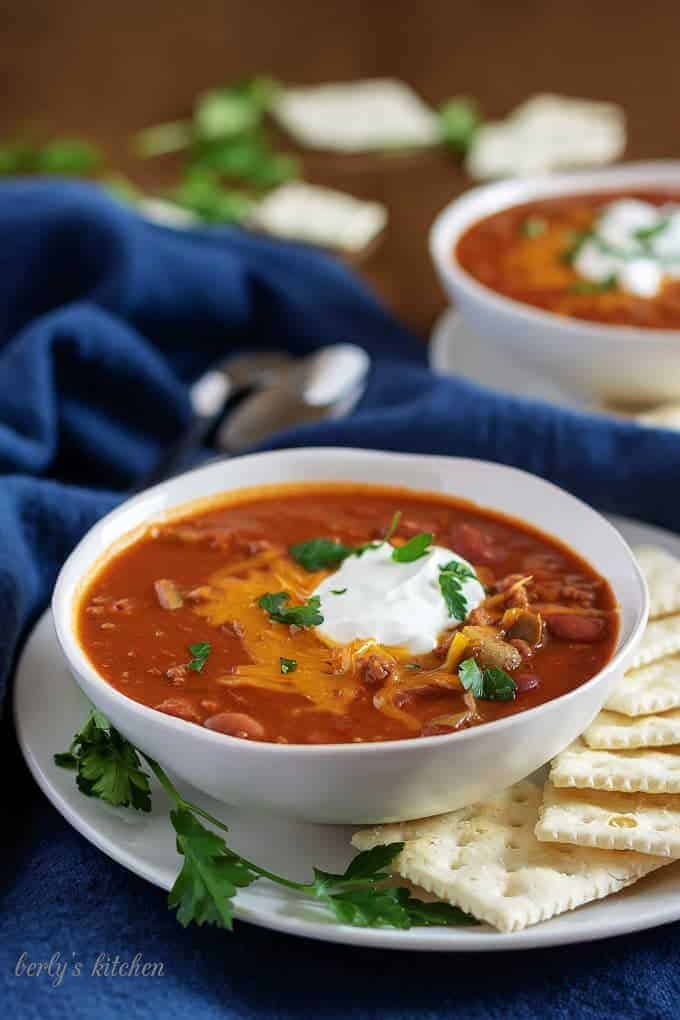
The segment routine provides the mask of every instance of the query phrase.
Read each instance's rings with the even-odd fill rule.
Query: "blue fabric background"
[[[426,370],[424,349],[382,309],[357,280],[339,264],[314,252],[224,229],[181,234],[150,225],[91,187],[18,181],[0,186],[0,686],[5,701],[12,666],[25,631],[47,601],[58,567],[84,530],[115,503],[188,419],[187,382],[227,351],[282,345],[299,354],[332,341],[357,341],[376,359],[367,395],[350,419],[277,436],[276,444],[336,444],[469,455],[515,464],[555,481],[597,506],[680,530],[680,438],[668,432],[648,430],[496,395],[459,380],[438,380]],[[0,932],[0,999],[7,1014],[28,1018],[95,1017],[297,1018],[516,1017],[669,1017],[678,1013],[680,928],[675,926],[596,944],[515,955],[400,955],[307,942],[240,924],[232,935],[210,929],[182,931],[166,909],[163,895],[112,862],[70,829],[36,789],[16,750],[9,713],[5,712],[2,735],[4,827]],[[164,978],[67,978],[55,989],[47,978],[15,977],[15,961],[24,950],[31,960],[46,960],[55,952],[91,963],[99,952],[164,961]]]

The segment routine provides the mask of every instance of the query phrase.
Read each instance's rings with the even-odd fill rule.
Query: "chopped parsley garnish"
[[[569,243],[568,247],[561,252],[559,257],[561,261],[571,265],[577,256],[583,244],[593,236],[591,229],[586,231],[572,231],[570,235]]]
[[[287,606],[291,596],[286,592],[278,593],[266,593],[258,599],[258,606],[269,614],[270,620],[288,625],[294,625],[302,627],[309,627],[321,624],[324,619],[319,610],[320,604],[320,599],[319,595],[309,597],[304,604]]]
[[[651,226],[639,228],[633,232],[633,237],[644,245],[658,235],[666,230],[670,223],[670,219],[666,218]]]
[[[288,658],[280,657],[280,673],[286,675],[295,672],[297,668],[297,660]]]
[[[459,621],[463,621],[467,615],[467,601],[463,593],[462,585],[465,580],[476,579],[474,571],[466,564],[456,560],[451,561],[440,568],[439,584],[442,595],[446,603],[450,616]]]
[[[341,589],[333,589],[332,588],[331,593],[335,595],[342,595],[346,593],[348,589],[347,588],[343,588]]]
[[[482,700],[494,700],[505,701],[512,700],[516,697],[517,687],[515,681],[504,670],[495,667],[481,670],[473,658],[469,658],[460,663],[458,670],[458,675],[463,688],[471,691],[474,696]]]
[[[432,543],[434,534],[426,532],[422,532],[417,534],[402,546],[395,547],[392,552],[392,559],[396,562],[404,563],[413,562],[427,554]]]
[[[289,550],[290,556],[306,570],[312,572],[334,566],[342,561],[354,552],[354,548],[343,544],[337,541],[321,537],[317,537],[291,546]]]
[[[569,291],[574,294],[594,294],[606,292],[617,288],[617,280],[616,275],[612,274],[601,281],[579,280],[570,285]]]
[[[520,227],[520,231],[523,237],[530,239],[534,239],[540,236],[546,232],[548,228],[546,220],[541,217],[529,217],[523,220]]]
[[[81,792],[117,806],[131,806],[141,811],[150,812],[151,800],[148,774],[141,769],[141,757],[171,799],[170,820],[175,831],[177,851],[183,862],[168,897],[168,907],[174,911],[181,926],[209,924],[231,930],[233,925],[234,900],[239,890],[263,878],[317,901],[329,910],[339,922],[356,926],[409,928],[415,925],[438,925],[455,926],[477,924],[476,920],[456,907],[440,902],[427,903],[414,898],[406,887],[384,886],[390,876],[390,866],[405,846],[401,841],[379,846],[355,855],[343,874],[330,873],[314,868],[312,882],[301,883],[270,872],[232,850],[224,840],[229,828],[216,817],[185,799],[159,764],[122,737],[100,713],[94,711],[66,752],[54,756],[56,764],[77,770],[76,781]]]
[[[205,665],[208,657],[211,651],[211,646],[209,642],[201,642],[189,645],[189,651],[192,657],[191,661],[188,664],[188,668],[196,672],[201,672]]]
[[[397,511],[393,516],[384,538],[380,541],[370,541],[357,546],[349,546],[335,540],[322,537],[317,537],[294,545],[289,548],[289,555],[307,571],[313,572],[337,565],[351,555],[361,556],[367,549],[377,549],[385,542],[389,541],[397,529],[401,518],[401,512]]]

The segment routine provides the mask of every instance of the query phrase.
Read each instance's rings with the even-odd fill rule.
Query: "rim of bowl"
[[[675,186],[680,197],[680,160],[658,160],[618,164],[611,167],[507,179],[476,186],[466,191],[443,208],[432,223],[429,234],[430,255],[441,278],[449,278],[454,286],[467,291],[479,301],[489,303],[499,314],[519,316],[538,326],[555,327],[577,332],[595,342],[631,341],[642,339],[678,350],[680,329],[665,329],[583,320],[539,308],[499,293],[479,281],[460,265],[457,256],[457,245],[463,233],[471,226],[501,211],[547,198],[612,191],[624,186],[650,191]],[[480,204],[485,206],[483,210],[477,210]]]
[[[107,695],[144,719],[171,732],[186,732],[189,726],[196,737],[218,747],[226,742],[234,748],[247,748],[263,754],[346,755],[392,753],[438,746],[451,741],[464,742],[478,737],[480,732],[494,732],[521,724],[522,717],[547,713],[554,704],[576,698],[588,687],[594,685],[618,665],[641,635],[648,620],[649,596],[641,570],[624,538],[610,522],[586,503],[551,482],[516,467],[478,459],[341,447],[319,447],[289,448],[246,455],[229,459],[243,461],[281,455],[331,457],[337,454],[365,457],[383,457],[481,463],[514,473],[520,479],[528,477],[580,506],[596,518],[599,525],[610,532],[633,573],[638,588],[639,602],[636,619],[627,638],[598,672],[579,686],[541,704],[460,732],[371,743],[282,744],[265,741],[248,740],[217,732],[159,711],[129,697],[110,684],[91,663],[76,636],[73,592],[70,596],[64,591],[67,583],[66,573],[93,532],[104,528],[150,494],[160,492],[171,482],[211,473],[222,465],[219,461],[183,473],[140,492],[124,501],[100,519],[86,532],[62,566],[57,578],[51,602],[53,622],[61,651],[76,674],[84,673],[92,684],[99,685]],[[101,553],[80,574],[81,579],[87,577]],[[537,531],[561,541],[557,535],[533,525]],[[182,500],[169,505],[168,510],[193,502]],[[109,546],[128,533],[123,531]],[[514,515],[505,515],[512,519],[521,519]],[[493,511],[495,507],[479,505]],[[424,489],[413,489],[417,492],[429,491]]]

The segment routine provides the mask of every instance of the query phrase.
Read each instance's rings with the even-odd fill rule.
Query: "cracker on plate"
[[[544,786],[543,801],[535,831],[537,839],[541,841],[573,844],[583,847],[596,847],[611,851],[630,851],[664,857],[680,857],[680,796],[672,794],[625,793],[579,789],[559,789],[548,783]]]
[[[680,611],[680,561],[666,550],[656,546],[646,545],[632,549],[646,580],[650,597],[650,619]]]
[[[680,614],[653,621],[649,623],[635,652],[631,665],[633,669],[674,654],[680,651]]]
[[[505,932],[516,931],[617,891],[664,864],[666,859],[631,853],[617,853],[538,842],[534,834],[542,793],[540,788],[525,780],[489,800],[434,818],[379,826],[356,833],[351,842],[361,851],[384,843],[405,841],[405,847],[393,865],[403,878]]]
[[[357,152],[403,147],[418,147],[436,145],[441,139],[439,124],[435,114],[406,83],[396,79],[371,79],[348,82],[330,83],[317,86],[284,89],[277,98],[272,113],[284,129],[303,145],[318,149]]]
[[[601,711],[583,733],[583,740],[591,748],[608,750],[665,746],[680,744],[680,709],[674,709],[662,714],[634,717],[606,710]]]
[[[550,780],[554,787],[592,789],[624,792],[667,793],[680,793],[680,745],[658,749],[642,748],[623,750],[595,750],[590,748],[579,738],[557,756],[551,763]]]
[[[605,708],[633,717],[661,712],[680,707],[680,654],[676,654],[629,671],[617,681],[605,703]]]
[[[473,177],[480,179],[540,173],[563,168],[604,164],[619,158],[627,142],[624,111],[614,104],[570,98],[551,94],[539,94],[522,103],[505,120],[483,124],[474,135],[466,162],[466,168]]]
[[[271,234],[353,253],[363,250],[380,232],[387,222],[387,210],[381,203],[364,201],[337,190],[309,185],[303,182],[292,182],[281,186],[270,193],[259,203],[249,218],[249,223]]]

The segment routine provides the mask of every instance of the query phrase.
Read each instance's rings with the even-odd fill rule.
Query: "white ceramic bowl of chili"
[[[480,283],[461,266],[455,253],[461,236],[474,224],[506,209],[545,199],[584,194],[649,190],[680,192],[680,161],[660,161],[623,165],[589,171],[508,180],[471,189],[445,207],[436,218],[430,232],[430,252],[443,287],[474,334],[506,352],[527,366],[541,369],[566,388],[597,401],[614,404],[650,405],[680,399],[680,330],[643,328],[587,321],[553,313],[507,297]]]
[[[275,812],[313,822],[359,824],[407,819],[441,813],[479,800],[535,771],[580,734],[599,711],[611,687],[625,669],[647,621],[648,599],[645,583],[630,550],[618,532],[594,510],[552,484],[514,468],[476,460],[334,448],[309,448],[262,453],[212,464],[163,483],[133,497],[96,524],[73,551],[60,572],[51,604],[59,642],[75,679],[91,702],[133,743],[158,760],[172,774],[223,802]],[[95,669],[78,641],[77,610],[85,584],[113,543],[192,500],[243,487],[313,480],[402,485],[425,492],[444,493],[478,503],[528,523],[570,546],[610,583],[620,608],[620,631],[614,656],[596,676],[572,691],[532,709],[457,733],[380,743],[298,745],[258,742],[228,736],[157,711],[127,697],[104,680]]]

